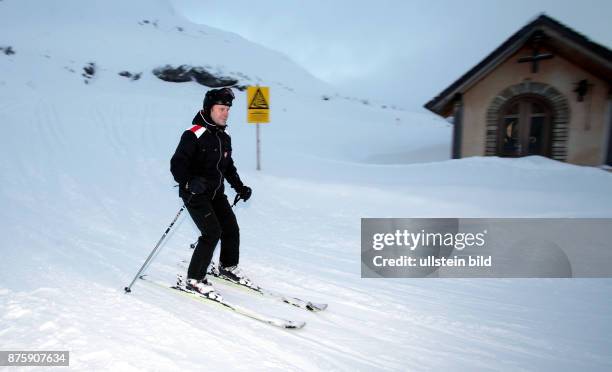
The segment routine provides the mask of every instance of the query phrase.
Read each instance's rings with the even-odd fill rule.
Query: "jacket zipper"
[[[223,177],[222,173],[219,168],[219,164],[221,160],[222,156],[222,148],[221,141],[218,135],[218,133],[215,133],[217,138],[219,142],[219,157],[216,167],[220,175],[220,179],[219,183],[214,192],[213,195],[212,199],[214,199],[217,191],[221,185],[223,181]]]

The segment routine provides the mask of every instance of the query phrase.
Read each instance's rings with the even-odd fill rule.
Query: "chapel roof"
[[[606,81],[612,85],[612,51],[550,17],[542,13],[511,36],[475,66],[450,85],[439,94],[423,106],[429,110],[444,117],[450,114],[454,97],[458,94],[463,93],[524,46],[537,33],[546,35],[544,44],[554,50],[555,54],[560,55]]]

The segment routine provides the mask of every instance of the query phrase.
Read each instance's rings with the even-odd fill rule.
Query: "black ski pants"
[[[196,195],[189,200],[184,198],[185,204],[189,213],[201,234],[192,256],[188,270],[188,278],[200,280],[204,278],[208,267],[212,259],[216,245],[221,239],[220,264],[225,267],[237,265],[239,261],[239,229],[235,215],[233,212],[226,195],[222,194],[211,200],[209,196],[205,195]]]

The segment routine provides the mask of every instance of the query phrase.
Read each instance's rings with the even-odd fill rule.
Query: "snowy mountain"
[[[612,283],[608,280],[545,280],[361,279],[359,248],[361,217],[608,217],[612,208],[612,175],[601,170],[564,164],[540,157],[517,159],[477,158],[449,160],[451,125],[428,114],[397,111],[345,98],[282,55],[229,32],[187,22],[172,4],[164,1],[45,1],[1,0],[0,5],[0,47],[15,52],[0,54],[0,122],[3,130],[0,169],[3,176],[0,192],[2,235],[0,273],[0,350],[70,350],[70,368],[114,370],[426,370],[436,369],[497,370],[610,369],[610,302]],[[241,265],[261,285],[330,305],[324,313],[311,313],[219,285],[227,300],[265,312],[308,322],[302,331],[282,331],[137,281],[130,295],[122,292],[181,206],[168,165],[181,134],[190,124],[207,88],[195,82],[175,83],[160,80],[151,71],[167,65],[201,67],[215,76],[236,79],[238,85],[260,84],[271,87],[272,123],[261,126],[263,171],[255,171],[255,128],[246,123],[246,92],[239,91],[229,120],[236,162],[242,179],[253,188],[253,198],[235,208],[241,229]],[[146,273],[157,280],[171,283],[190,256],[189,244],[198,237],[197,229],[184,213]],[[123,70],[141,76],[136,80],[119,75]]]

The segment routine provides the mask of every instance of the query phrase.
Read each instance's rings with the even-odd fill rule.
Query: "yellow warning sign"
[[[270,100],[269,99],[269,87],[249,86],[247,90],[247,123],[269,123]]]

